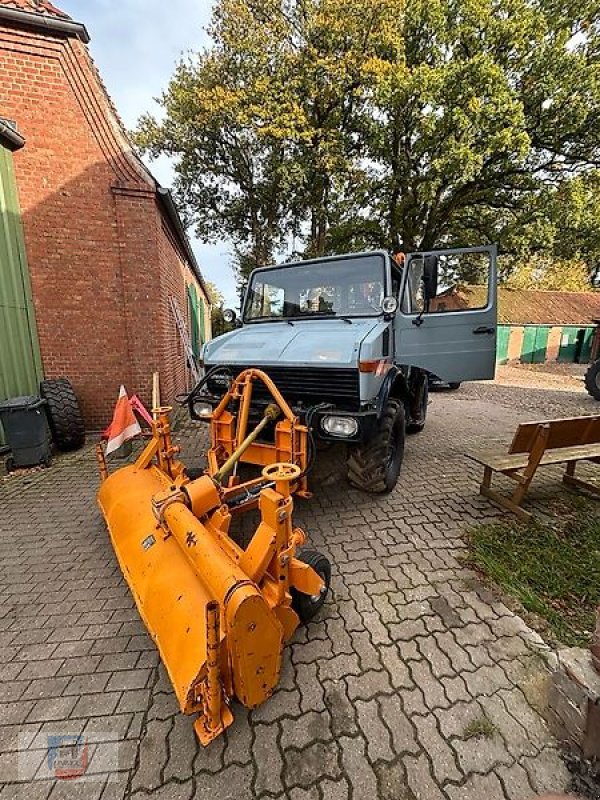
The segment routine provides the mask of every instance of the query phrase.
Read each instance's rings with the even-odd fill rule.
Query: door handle
[[[481,326],[473,330],[473,333],[477,335],[486,334],[491,335],[495,334],[496,329],[493,327],[483,326]]]

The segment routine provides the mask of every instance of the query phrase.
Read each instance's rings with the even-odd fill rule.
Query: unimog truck
[[[237,328],[205,344],[201,355],[206,376],[188,398],[192,418],[207,421],[231,379],[246,367],[260,368],[272,378],[288,403],[309,429],[316,450],[319,442],[346,443],[348,478],[353,485],[372,494],[392,491],[401,469],[406,433],[417,433],[425,427],[428,407],[428,375],[433,375],[450,384],[495,377],[497,298],[496,246],[408,253],[400,266],[386,251],[341,255],[257,269],[250,276],[239,323],[231,311],[227,315]],[[252,413],[259,419],[269,399],[254,394]]]

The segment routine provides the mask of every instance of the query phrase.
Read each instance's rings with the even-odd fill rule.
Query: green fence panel
[[[12,158],[12,153],[0,146],[0,400],[26,394],[37,394],[42,376],[42,367],[23,232]],[[2,432],[0,428],[0,444],[2,440]]]
[[[507,363],[510,337],[512,328],[508,326],[498,326],[497,335],[497,354],[496,359],[498,363]]]

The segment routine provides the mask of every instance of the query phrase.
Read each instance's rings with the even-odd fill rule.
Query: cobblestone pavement
[[[94,497],[98,482],[92,448],[57,460],[52,470],[0,479],[0,800],[80,797],[88,800],[130,797],[217,800],[249,798],[427,800],[525,800],[535,792],[563,789],[568,778],[552,738],[535,709],[547,657],[538,636],[481,586],[459,562],[464,527],[499,514],[477,494],[479,471],[462,457],[464,450],[508,441],[518,420],[596,410],[583,395],[474,384],[455,393],[433,395],[426,432],[409,439],[402,479],[391,496],[372,498],[348,488],[332,454],[321,458],[313,482],[314,500],[297,504],[296,522],[308,531],[312,544],[330,555],[334,566],[332,595],[317,620],[299,632],[285,654],[281,686],[269,703],[250,713],[236,705],[234,727],[205,751],[197,745],[190,720],[179,714],[167,679],[118,569]],[[48,736],[82,733],[89,743],[86,779],[54,781],[48,761]],[[558,490],[554,473],[546,471],[531,499],[543,511],[544,492]],[[200,434],[186,430],[184,444],[191,461],[199,461]],[[491,738],[470,737],[485,716],[495,725]]]

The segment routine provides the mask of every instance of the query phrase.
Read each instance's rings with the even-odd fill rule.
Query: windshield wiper
[[[349,317],[345,316],[339,316],[337,318],[351,325],[353,324],[353,320]]]

